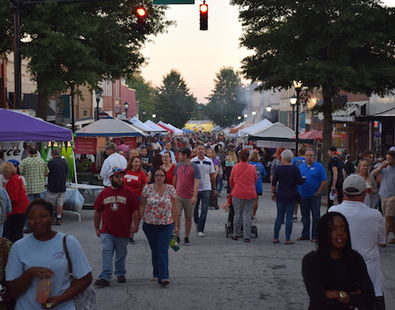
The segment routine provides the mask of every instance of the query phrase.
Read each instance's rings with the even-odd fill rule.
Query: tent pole
[[[74,172],[74,176],[75,184],[78,184],[77,172],[76,165],[75,154],[75,150],[74,135],[72,138],[71,144],[72,143],[71,147],[73,152],[73,160]]]

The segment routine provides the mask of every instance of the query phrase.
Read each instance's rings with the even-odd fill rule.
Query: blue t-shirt
[[[256,191],[259,195],[260,194],[263,192],[263,180],[266,175],[266,172],[264,167],[262,163],[260,162],[248,162],[251,164],[255,166],[258,178],[257,177],[256,186]]]
[[[326,172],[324,167],[321,163],[317,162],[313,162],[312,166],[308,166],[306,162],[305,162],[298,166],[302,176],[306,178],[303,184],[298,186],[298,190],[301,197],[305,198],[313,196],[316,193],[320,186],[322,181],[326,181],[327,179]]]
[[[14,243],[10,251],[6,268],[6,281],[11,281],[17,279],[28,269],[32,267],[45,267],[51,269],[54,273],[52,280],[52,288],[50,296],[57,296],[62,294],[70,285],[70,279],[68,276],[68,263],[63,248],[63,233],[57,232],[54,238],[47,241],[43,241],[37,240],[32,233]],[[74,236],[67,235],[67,246],[73,266],[73,275],[76,279],[80,279],[87,275],[92,270],[83,250],[80,244]],[[17,299],[16,310],[42,310],[43,308],[36,300],[36,291],[39,280],[36,276],[27,290]],[[73,300],[72,299],[52,309],[59,310],[76,310]]]
[[[292,160],[292,164],[295,166],[299,167],[301,164],[305,162],[305,158],[301,156],[297,156],[299,157],[294,157]]]

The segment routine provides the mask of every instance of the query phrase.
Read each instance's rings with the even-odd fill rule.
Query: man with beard
[[[102,248],[102,271],[95,283],[96,286],[100,288],[110,285],[113,271],[113,257],[115,252],[115,273],[118,283],[126,283],[125,273],[126,274],[125,262],[127,253],[127,245],[129,240],[130,234],[137,232],[139,224],[139,209],[137,197],[132,190],[123,185],[123,180],[124,170],[115,167],[110,175],[111,187],[106,188],[100,193],[95,202],[94,209],[95,207],[94,222],[97,237],[101,238]]]

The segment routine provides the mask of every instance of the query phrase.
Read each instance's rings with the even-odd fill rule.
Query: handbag
[[[90,284],[83,292],[82,292],[74,297],[74,303],[77,310],[95,310],[96,308],[96,293]],[[72,263],[67,246],[67,242],[66,241],[67,236],[66,234],[63,238],[63,247],[68,263],[68,269],[70,280],[71,284],[72,283],[76,280],[73,276],[73,268]]]

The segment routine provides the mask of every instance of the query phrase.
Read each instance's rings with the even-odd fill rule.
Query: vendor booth
[[[167,130],[159,126],[152,121],[151,120],[147,120],[144,124],[149,127],[152,128],[153,131],[157,133],[166,133],[167,131]]]

